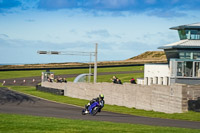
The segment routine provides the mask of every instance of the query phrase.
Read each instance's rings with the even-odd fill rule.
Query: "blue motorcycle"
[[[88,108],[88,111],[86,108],[82,110],[82,115],[90,114],[94,116],[99,112],[100,112],[100,110],[101,108],[99,103],[97,102],[95,102],[91,104]]]

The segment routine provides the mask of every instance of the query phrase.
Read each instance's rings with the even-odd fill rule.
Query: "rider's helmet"
[[[99,97],[102,101],[104,99],[104,95],[102,94],[100,94]]]

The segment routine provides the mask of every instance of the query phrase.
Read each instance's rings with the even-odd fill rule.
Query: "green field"
[[[177,128],[171,127],[165,127],[151,126],[143,125],[118,123],[106,122],[91,121],[83,120],[61,119],[62,118],[41,117],[33,116],[21,115],[1,114],[0,115],[0,132],[5,133],[16,133],[35,132],[44,133],[53,132],[57,133],[80,132],[85,132],[83,133],[90,132],[97,132],[102,133],[100,132],[109,133],[123,132],[140,133],[163,133],[161,132],[170,133],[199,133],[200,131],[200,130],[192,129]]]
[[[42,70],[35,70],[33,71],[0,71],[0,79],[19,78],[24,77],[26,77],[41,76]],[[130,66],[128,67],[120,67],[104,68],[98,68],[98,72],[111,72],[128,71],[135,71],[142,70],[143,72],[144,68],[143,66]],[[55,75],[57,75],[71,74],[75,74],[88,73],[89,71],[89,69],[66,69],[64,70],[54,70],[50,71],[55,73]],[[93,68],[92,71],[93,73]],[[132,76],[134,76],[133,74]]]

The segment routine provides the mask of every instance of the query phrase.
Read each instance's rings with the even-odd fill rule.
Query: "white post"
[[[95,56],[94,69],[94,83],[98,82],[97,81],[97,50],[98,44],[96,42],[95,52]]]
[[[145,77],[144,80],[144,85],[148,85],[148,77]]]
[[[153,84],[157,84],[157,77],[153,77]]]
[[[163,85],[168,85],[168,77],[163,77]]]

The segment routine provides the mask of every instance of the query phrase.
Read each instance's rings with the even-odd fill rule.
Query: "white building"
[[[138,79],[138,83],[148,85],[152,84],[156,84],[169,85],[174,83],[189,84],[200,84],[200,23],[194,23],[196,24],[183,25],[175,27],[169,28],[174,30],[178,30],[180,41],[170,44],[159,47],[159,49],[164,49],[168,62],[167,64],[145,64],[144,69],[144,77],[143,81],[140,79]]]

